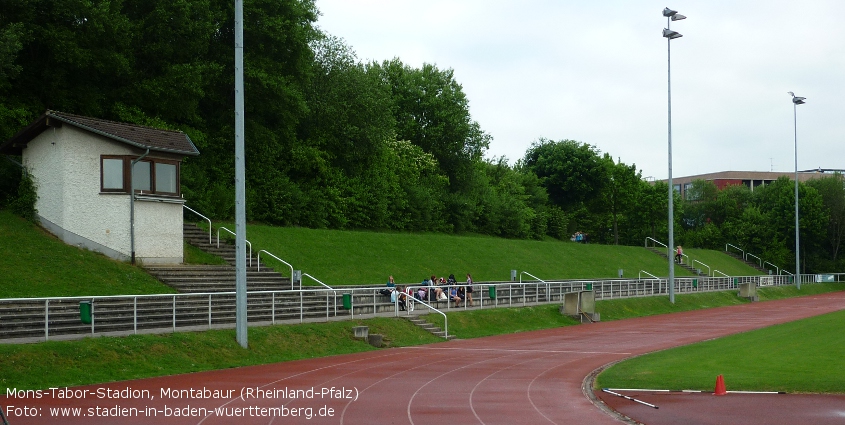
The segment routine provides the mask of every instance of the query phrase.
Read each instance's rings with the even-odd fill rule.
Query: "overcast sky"
[[[451,68],[469,99],[471,115],[493,139],[487,157],[507,156],[513,164],[537,138],[570,139],[589,144],[642,170],[643,176],[664,179],[668,176],[667,95],[667,40],[660,35],[667,22],[660,12],[667,6],[688,17],[670,26],[684,36],[671,42],[673,171],[675,177],[730,170],[767,171],[794,171],[793,108],[788,90],[807,98],[807,103],[798,107],[798,169],[845,167],[845,0],[692,1],[562,0],[315,0],[321,14],[317,25],[329,34],[345,39],[362,61],[381,61],[397,57],[414,68],[429,62],[442,69]]]

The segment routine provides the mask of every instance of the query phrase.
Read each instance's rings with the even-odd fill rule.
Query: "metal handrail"
[[[522,274],[525,274],[541,282],[546,285],[546,301],[548,302],[550,298],[550,288],[549,284],[545,281],[535,276],[528,272],[524,271],[521,271],[519,277],[520,281],[519,279],[520,284],[522,284]],[[536,296],[537,302],[539,302],[539,294],[534,295]],[[526,296],[523,296],[523,300],[525,303],[525,300]]]
[[[320,281],[315,277],[307,273],[302,273],[302,276],[310,278],[319,284],[324,286],[334,293],[334,315],[337,316],[337,290],[328,285]],[[326,292],[326,320],[330,319],[329,318],[329,311],[328,307],[329,299],[329,294],[330,293]],[[349,309],[352,316],[355,316],[355,313],[353,309]],[[302,302],[302,291],[300,293],[299,301]],[[291,280],[293,279],[291,276]],[[302,283],[299,284],[302,285]]]
[[[725,251],[728,252],[729,252],[728,247],[731,247],[735,249],[740,251],[742,253],[742,257],[744,260],[745,256],[745,251],[738,247],[727,242]]]
[[[759,263],[761,268],[763,267],[762,264],[762,259],[759,257],[750,253],[747,253],[746,256],[746,262],[747,260],[748,262],[747,257],[753,257],[758,259],[758,263]]]
[[[694,266],[694,263],[698,263],[708,268],[708,276],[711,276],[712,274],[710,266],[700,261],[696,260],[692,260]]]
[[[231,235],[236,236],[236,234],[230,230],[222,226],[218,228],[217,235],[217,246],[219,249],[220,239],[220,230],[224,230],[231,234]],[[249,248],[249,253],[248,257],[249,261],[249,266],[251,267],[252,252],[252,248],[251,244],[248,240],[244,239]]]
[[[715,273],[718,273],[725,277],[730,277],[730,276],[718,270],[714,269],[713,273],[715,278]]]
[[[269,252],[265,250],[260,250],[257,255],[257,271],[260,271],[260,256],[262,252],[263,252],[275,259],[283,263],[289,267],[291,272],[291,289],[294,289],[294,271],[293,266],[280,258]],[[301,288],[301,280],[300,282],[300,290]]]
[[[444,338],[448,339],[449,336],[448,331],[448,318],[446,314],[440,310],[425,302],[416,298],[413,295],[405,293],[407,299],[408,297],[410,300],[406,305],[410,306],[410,303],[420,303],[424,305],[430,309],[438,313],[444,317]],[[398,294],[394,303],[394,310],[398,317],[398,306],[399,296]],[[410,312],[411,308],[409,307],[406,309],[406,315],[410,317]],[[412,288],[410,285],[408,288]]]
[[[774,267],[776,271],[776,275],[780,275],[780,269],[774,264],[770,262],[766,261],[765,260],[763,264],[768,264]]]
[[[645,247],[648,248],[648,241],[650,240],[657,244],[664,246],[667,250],[667,255],[671,254],[671,251],[669,247],[665,244],[655,239],[650,237],[646,237],[645,240]]]
[[[649,276],[653,279],[660,279],[652,274],[651,274],[646,271],[642,270],[641,269],[638,276],[638,280],[641,279],[642,274],[645,274]]]
[[[188,210],[188,211],[192,212],[207,221],[209,226],[209,245],[213,244],[212,243],[212,227],[211,220],[200,213],[192,209],[186,205],[182,204],[183,208]]]

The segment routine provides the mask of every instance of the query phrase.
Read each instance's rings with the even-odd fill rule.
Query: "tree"
[[[838,269],[836,265],[839,259],[839,255],[845,235],[845,179],[842,174],[837,174],[832,176],[808,181],[807,185],[815,189],[821,195],[824,207],[828,211],[829,219],[826,237],[824,246],[827,252],[828,258],[832,263],[830,269]]]
[[[766,186],[757,189],[754,193],[755,204],[767,219],[767,226],[777,235],[783,235],[784,249],[792,249],[795,245],[794,182],[784,176]],[[822,242],[824,240],[829,219],[823,205],[822,196],[813,188],[804,184],[799,184],[799,217],[801,249],[804,260],[801,272],[813,272],[817,265],[813,260],[818,258]],[[766,252],[764,247],[759,247],[763,249],[763,254],[770,258],[774,256]],[[785,266],[790,263],[786,261],[778,264]]]
[[[621,162],[621,159],[615,163],[610,155],[605,154],[603,158],[607,174],[607,181],[606,188],[603,192],[603,196],[602,201],[604,205],[603,209],[609,214],[612,224],[613,240],[614,245],[619,245],[620,238],[619,223],[621,218],[632,213],[632,209],[635,205],[635,201],[639,193],[641,178],[641,174],[637,172],[635,165],[629,166]]]
[[[524,158],[524,167],[537,175],[548,193],[551,202],[566,211],[574,210],[582,204],[599,196],[606,186],[608,181],[606,166],[599,155],[599,151],[593,146],[570,140],[562,140],[558,142],[546,139],[542,139],[532,144]]]

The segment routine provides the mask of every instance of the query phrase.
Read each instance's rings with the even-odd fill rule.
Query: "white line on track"
[[[524,352],[549,353],[559,353],[582,354],[601,354],[624,355],[630,355],[633,353],[625,352],[615,352],[593,351],[560,350],[542,350],[520,349],[481,348],[465,348],[453,347],[449,348],[445,347],[423,347],[404,347],[404,349],[438,350],[478,351]]]
[[[418,366],[411,368],[403,369],[391,375],[385,377],[379,380],[374,382],[365,388],[359,391],[359,396],[374,386],[380,383],[405,373],[411,372],[415,370],[423,368],[430,367],[430,365],[435,364],[452,361],[453,359],[448,358],[440,360],[422,364]],[[340,425],[344,425],[345,415],[348,408],[355,400],[347,402],[340,415]],[[403,358],[401,361],[406,361],[408,360]]]
[[[473,397],[476,390],[482,383],[492,376],[508,369],[527,363],[552,357],[552,354],[537,358],[533,358],[525,361],[509,365],[509,366],[499,369],[489,374],[478,382],[473,388],[469,395],[470,408],[473,414],[480,423],[485,424],[476,411],[473,402]],[[529,390],[530,392],[530,383],[529,388],[526,390],[529,401],[535,409],[546,419],[553,423],[549,418],[544,415],[539,411],[531,400]]]
[[[411,406],[414,399],[421,390],[428,385],[438,379],[453,372],[472,366],[490,361],[497,360],[503,358],[518,355],[516,354],[512,354],[508,355],[504,355],[488,359],[481,360],[450,370],[435,377],[420,386],[413,394],[408,402],[407,407],[407,415],[411,425],[415,424],[411,416]]]

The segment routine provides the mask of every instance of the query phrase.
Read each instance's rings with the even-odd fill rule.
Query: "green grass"
[[[183,261],[185,264],[206,265],[223,265],[227,264],[224,259],[216,255],[208,253],[196,247],[185,242],[184,244],[184,257]]]
[[[0,210],[0,264],[0,298],[62,296],[105,295],[159,293],[175,293],[173,289],[159,282],[139,268],[106,257],[100,254],[68,245],[29,222],[6,211]]]
[[[762,274],[759,271],[729,256],[723,252],[711,250],[699,249],[688,249],[684,248],[684,253],[690,257],[690,261],[697,260],[706,264],[713,270],[718,270],[730,276],[750,276]],[[697,263],[693,263],[692,267],[701,269],[705,273],[709,272],[707,268]]]
[[[577,320],[570,318],[559,313],[557,305],[542,305],[522,308],[506,308],[446,313],[449,320],[449,334],[458,336],[460,338],[472,338],[527,331],[553,328],[578,324]],[[435,313],[426,315],[425,319],[442,329],[444,325],[443,316]]]
[[[528,272],[542,279],[569,279],[616,278],[618,269],[623,269],[626,277],[636,277],[641,269],[656,275],[666,275],[667,261],[642,247],[614,246],[590,244],[584,245],[568,241],[546,241],[514,240],[480,236],[457,236],[441,234],[420,234],[325,230],[257,225],[248,225],[247,238],[253,245],[253,250],[265,249],[331,286],[351,284],[383,284],[391,274],[398,283],[416,283],[431,275],[446,276],[453,272],[459,280],[465,279],[466,273],[471,273],[476,281],[496,281],[509,280],[511,269]],[[290,273],[288,268],[268,258],[267,263],[286,275]],[[676,271],[678,276],[691,276],[679,267]]]
[[[229,368],[349,353],[368,351],[377,349],[364,342],[353,338],[351,327],[359,325],[369,326],[370,332],[383,334],[391,346],[407,346],[443,341],[403,319],[377,318],[365,320],[249,328],[249,350],[242,349],[236,342],[234,330],[222,330],[122,337],[101,337],[72,341],[14,345],[0,345],[0,388],[35,389],[81,385]]]
[[[598,388],[633,388],[713,390],[717,374],[723,374],[728,390],[763,391],[779,391],[809,393],[845,393],[845,368],[841,367],[842,355],[845,350],[845,310],[829,314],[642,356],[617,364],[598,376]]]

